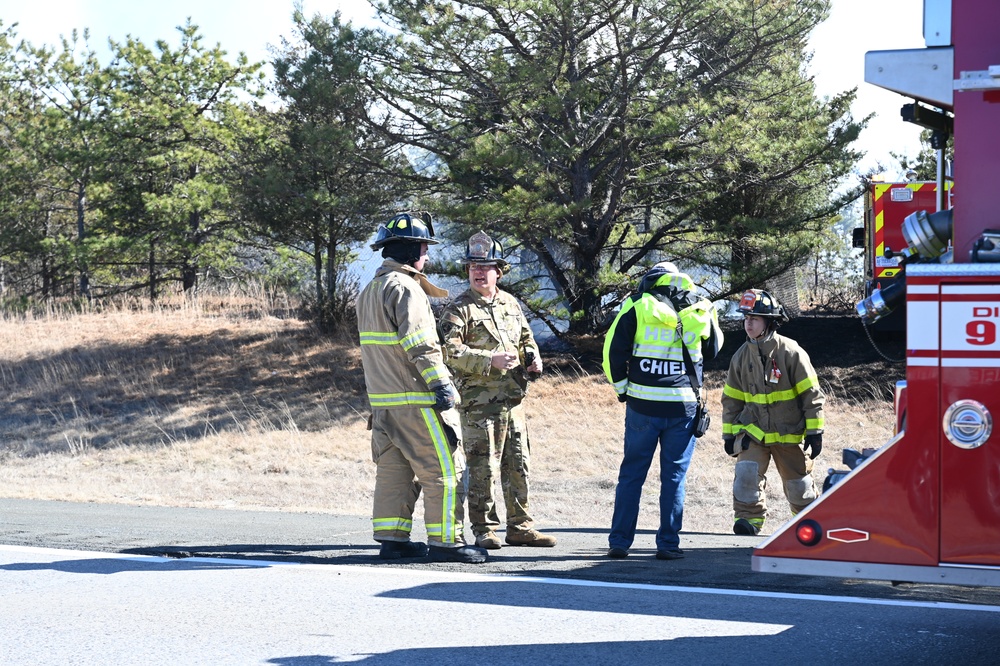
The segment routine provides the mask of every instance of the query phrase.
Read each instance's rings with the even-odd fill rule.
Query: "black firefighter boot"
[[[741,535],[753,536],[758,534],[761,528],[749,520],[744,518],[739,518],[734,523],[733,529],[734,534]]]
[[[464,545],[457,547],[432,546],[428,549],[428,560],[434,562],[446,562],[480,564],[487,561],[487,550],[476,546]]]
[[[392,560],[414,558],[421,558],[427,555],[428,549],[425,543],[409,541],[382,541],[379,556],[382,560]]]

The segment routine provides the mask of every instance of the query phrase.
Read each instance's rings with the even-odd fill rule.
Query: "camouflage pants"
[[[501,406],[491,405],[489,410],[470,410],[461,412],[462,432],[468,472],[468,514],[474,534],[481,535],[500,526],[496,505],[495,492],[496,481],[500,480],[506,511],[507,532],[531,529],[532,521],[529,513],[528,494],[530,449],[524,409],[521,404]]]

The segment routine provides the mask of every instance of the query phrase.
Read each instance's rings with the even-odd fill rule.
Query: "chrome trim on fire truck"
[[[898,565],[843,561],[772,557],[752,555],[752,570],[757,572],[836,577],[851,579],[866,579],[899,582],[1000,587],[1000,567],[940,564],[935,566]]]
[[[959,91],[978,91],[995,90],[1000,89],[1000,65],[990,65],[987,70],[981,70],[961,71],[959,78],[954,80],[953,85],[954,90]]]
[[[980,285],[952,285],[945,284],[941,285],[941,295],[946,296],[955,294],[970,295],[995,295],[998,291],[998,286],[994,284]]]
[[[993,422],[989,410],[980,402],[968,399],[963,399],[955,402],[946,410],[942,420],[942,425],[945,435],[952,444],[962,449],[971,450],[983,445],[989,438],[992,432]]]
[[[961,264],[949,263],[947,264],[912,264],[907,266],[906,273],[908,277],[923,276],[979,276],[1000,276],[1000,263],[965,263]]]

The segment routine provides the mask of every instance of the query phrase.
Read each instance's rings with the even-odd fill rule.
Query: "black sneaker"
[[[467,563],[477,564],[486,562],[488,557],[485,549],[474,546],[464,545],[460,547],[450,547],[431,546],[428,550],[428,560],[434,562],[444,562]]]
[[[379,557],[384,560],[390,560],[414,558],[421,558],[427,555],[428,549],[425,543],[408,541],[403,542],[395,541],[383,541],[381,545]]]
[[[733,528],[734,534],[752,536],[759,534],[760,528],[745,518],[740,518],[735,521]]]
[[[607,553],[607,557],[614,559],[625,559],[628,555],[628,549],[616,547],[610,547]]]
[[[684,558],[685,554],[683,550],[679,548],[674,549],[664,550],[657,550],[655,558],[661,560],[675,560]]]

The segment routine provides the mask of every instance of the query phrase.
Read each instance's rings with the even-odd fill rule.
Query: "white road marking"
[[[921,601],[747,590],[742,590],[634,583],[624,583],[575,579],[549,578],[503,574],[404,569],[381,565],[378,568],[380,575],[395,575],[410,578],[453,579],[460,578],[469,582],[500,582],[622,589],[727,596],[826,602],[901,607],[1000,613],[1000,605],[968,604],[948,602]],[[0,546],[0,550],[41,554],[58,554],[75,558],[93,558],[116,559],[165,563],[192,562],[250,567],[287,567],[308,568],[340,574],[358,571],[360,565],[347,565],[203,557],[180,558],[44,548],[24,546]],[[366,569],[373,568],[366,565],[360,566]]]

